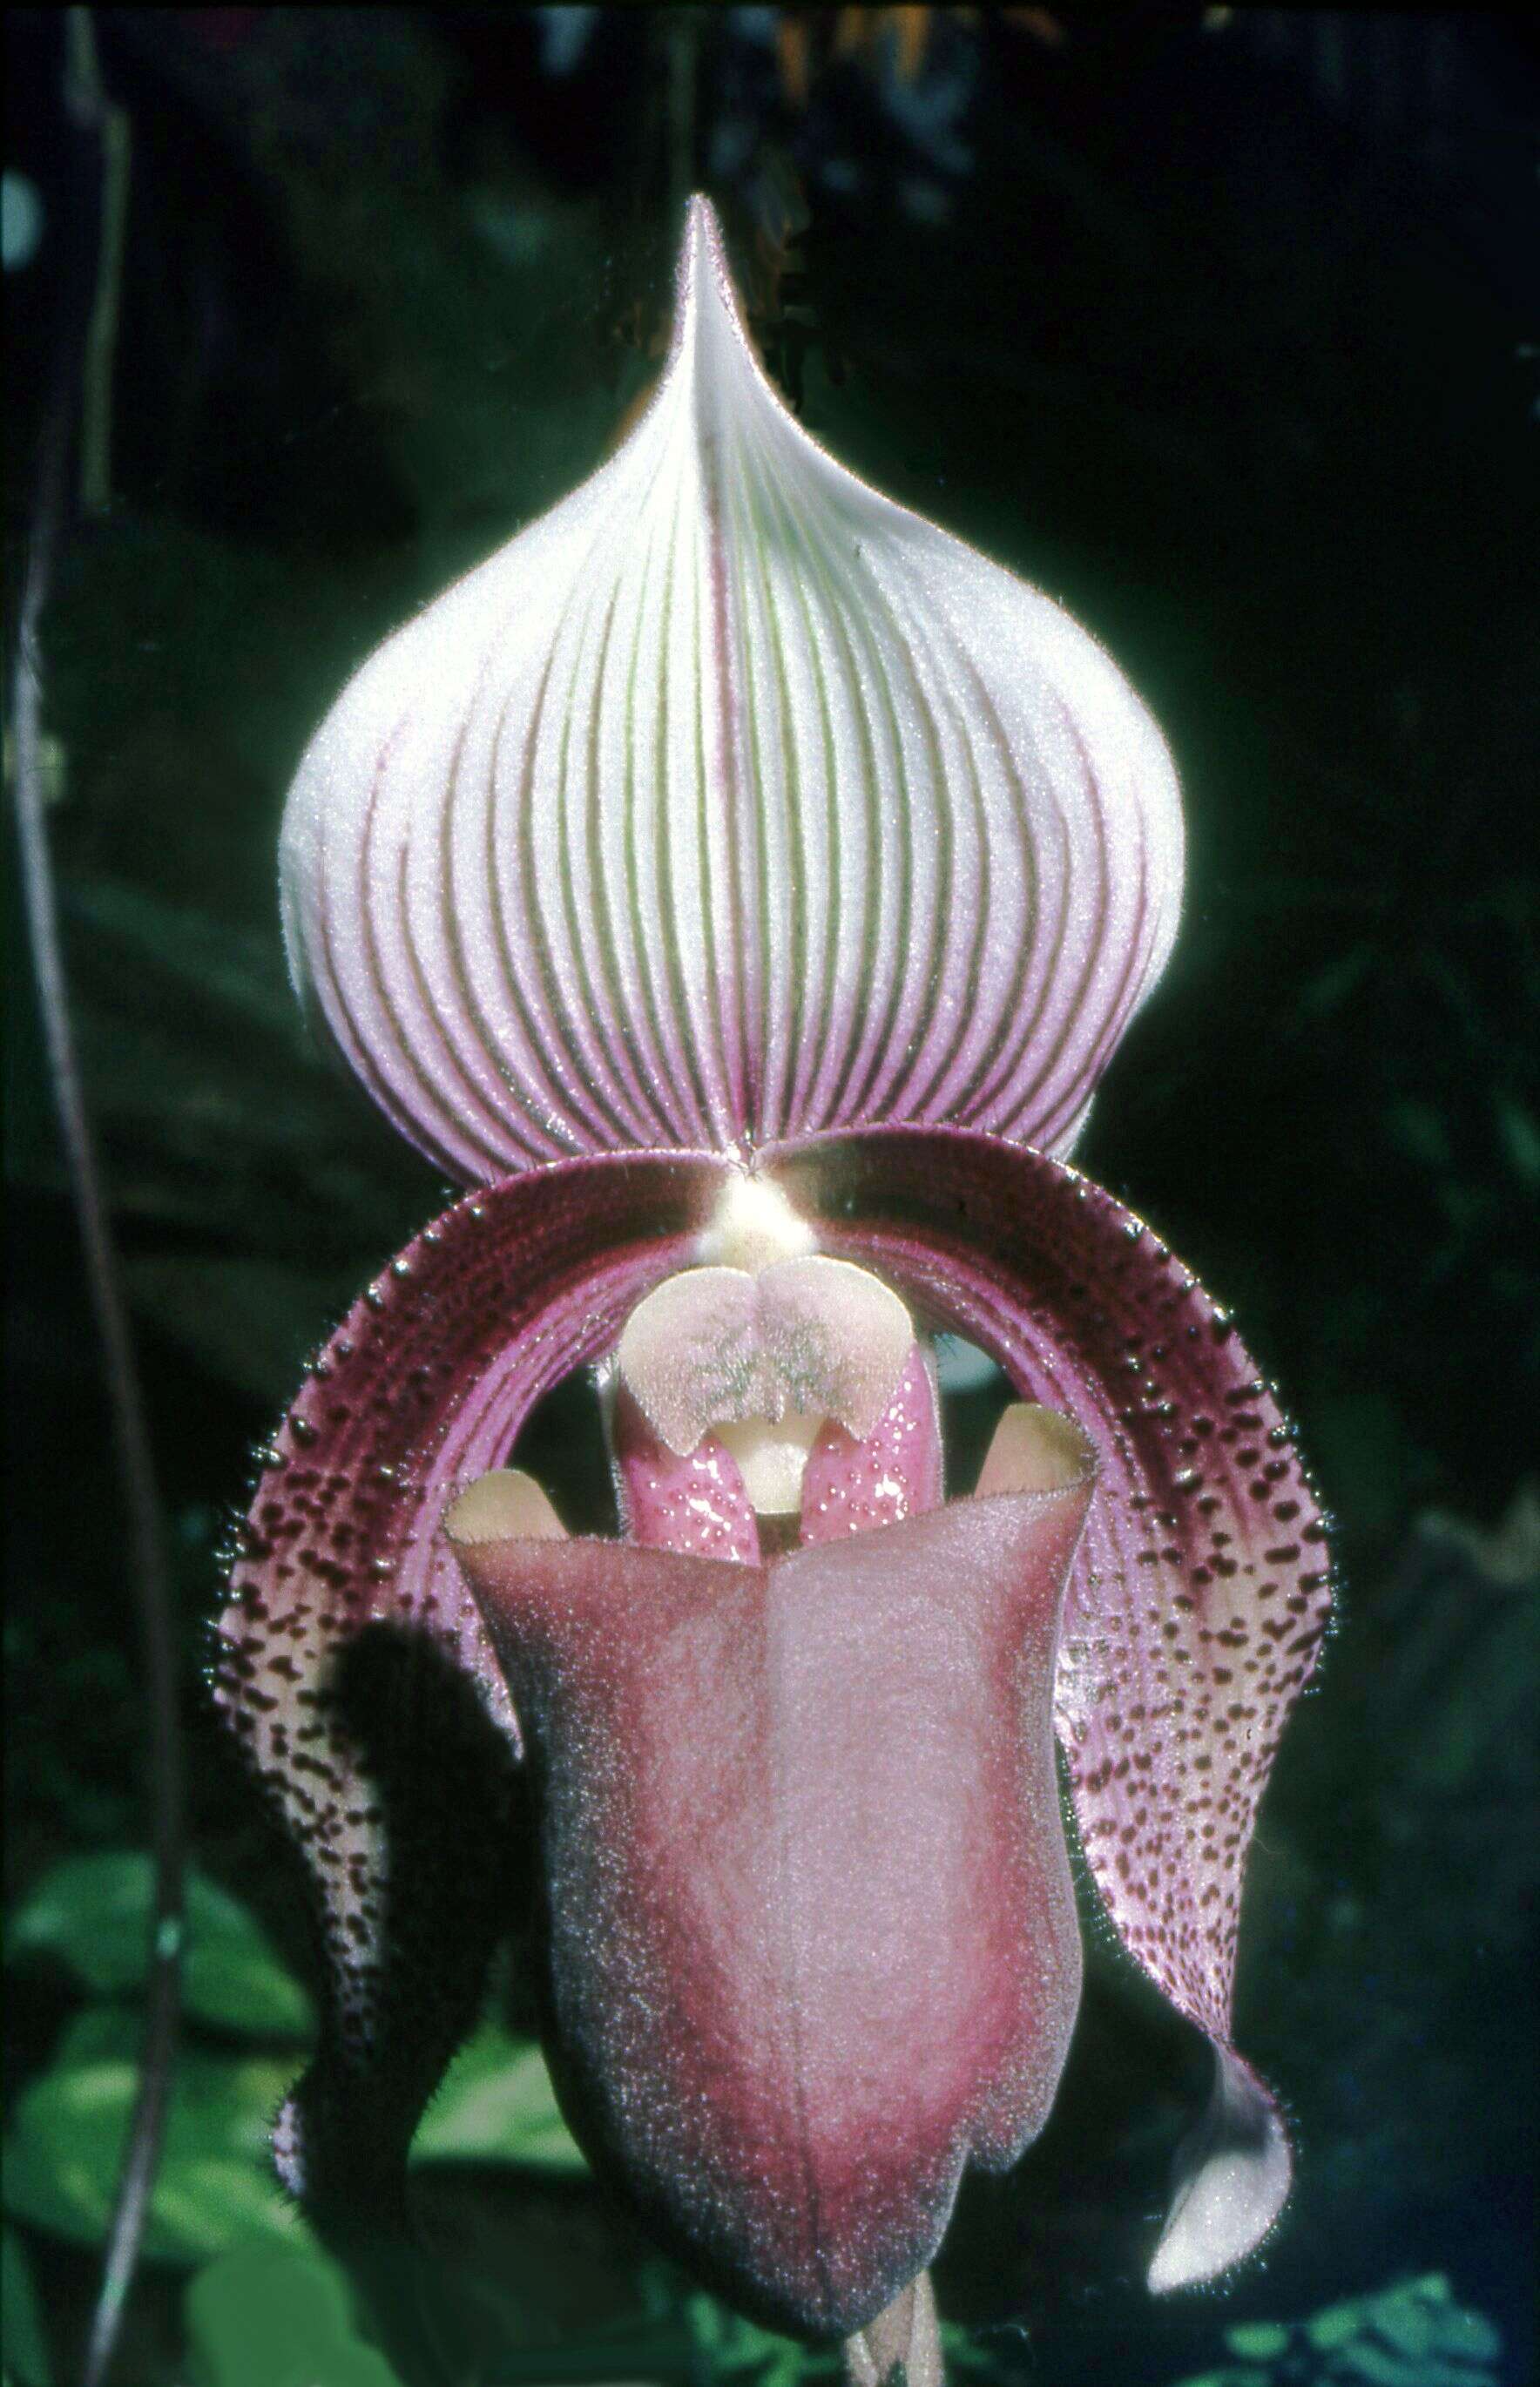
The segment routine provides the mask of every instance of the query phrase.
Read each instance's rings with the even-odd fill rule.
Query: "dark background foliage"
[[[1527,2376],[1526,2241],[1537,2112],[1525,2005],[1536,1875],[1538,1088],[1534,91],[1517,31],[1499,19],[1146,8],[1094,19],[1014,7],[965,10],[106,10],[96,19],[105,82],[133,136],[110,411],[110,504],[75,523],[45,636],[52,809],[77,1013],[176,1544],[197,1858],[303,1964],[295,1884],[210,1725],[202,1684],[218,1547],[259,1439],[344,1301],[447,1194],[309,1049],[285,985],[272,862],[282,795],[309,729],[378,636],[591,470],[657,367],[682,193],[699,182],[718,200],[767,360],[811,429],[850,464],[1063,598],[1116,653],[1168,731],[1186,788],[1193,862],[1183,941],[1105,1084],[1079,1160],[1161,1229],[1233,1308],[1286,1395],[1338,1522],[1344,1621],[1281,1755],[1252,1867],[1240,1995],[1242,2037],[1296,2112],[1302,2184],[1269,2254],[1216,2296],[1150,2305],[1139,2281],[1172,2149],[1203,2086],[1200,2050],[1100,1937],[1071,2072],[1048,2135],[1011,2179],[968,2184],[939,2275],[943,2300],[1004,2376],[1172,2382],[1219,2360],[1223,2330],[1439,2271],[1503,2333],[1502,2377]],[[20,1897],[63,1858],[144,1842],[142,1722],[104,1398],[24,967],[13,936],[7,1055],[10,1277],[10,1889]],[[42,205],[36,253],[7,274],[6,542],[14,587],[50,346],[95,231],[97,191],[61,107],[62,11],[9,17],[5,158]],[[511,2337],[551,2347],[645,2303],[646,2250],[587,2185],[509,2171],[435,2176],[435,2198],[511,2290]],[[37,1966],[18,1971],[7,2042],[13,2091],[48,2066],[74,1992]],[[152,2263],[132,2312],[122,2380],[180,2379],[175,2268]],[[24,2235],[59,2355],[76,2344],[94,2277],[89,2254],[32,2225]],[[1294,2340],[1277,2376],[1315,2376]]]

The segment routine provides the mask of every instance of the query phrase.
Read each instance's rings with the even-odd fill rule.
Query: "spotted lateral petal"
[[[444,1507],[460,1485],[502,1461],[525,1413],[549,1387],[613,1345],[629,1307],[686,1257],[725,1173],[712,1159],[630,1156],[550,1167],[463,1200],[406,1247],[325,1345],[275,1439],[254,1499],[221,1631],[216,1694],[306,1858],[316,1883],[331,1995],[321,2055],[281,2122],[278,2153],[291,2187],[313,2203],[355,2192],[357,2179],[398,2169],[423,2102],[473,2016],[493,1937],[502,1927],[515,1722],[477,1611],[437,1531]]]
[[[712,208],[698,198],[688,214],[672,352],[655,398],[619,452],[577,491],[387,641],[350,684],[304,755],[284,817],[283,870],[287,942],[295,977],[342,1053],[396,1123],[452,1175],[476,1182],[555,1157],[627,1147],[717,1148],[874,1121],[955,1122],[1049,1149],[1067,1150],[1123,1024],[1165,966],[1180,908],[1182,830],[1175,777],[1158,729],[1105,651],[1047,597],[844,471],[799,427],[764,376],[744,327]]]
[[[1103,1455],[1103,1474],[1071,1581],[1056,1686],[1056,1713],[1086,1858],[1121,1939],[1165,1993],[1214,2042],[1218,2073],[1209,2115],[1184,2154],[1172,2212],[1150,2279],[1160,2289],[1211,2276],[1249,2249],[1276,2218],[1288,2188],[1290,2154],[1274,2100],[1231,2047],[1235,1936],[1243,1866],[1257,1807],[1285,1717],[1311,1673],[1331,1606],[1323,1524],[1280,1409],[1225,1316],[1154,1233],[1106,1194],[1056,1161],[981,1136],[891,1129],[766,1156],[784,1192],[817,1223],[821,1247],[878,1269],[916,1308],[991,1350],[1024,1395],[1076,1418]]]

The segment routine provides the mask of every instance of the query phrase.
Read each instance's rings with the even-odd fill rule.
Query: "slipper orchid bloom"
[[[394,2192],[421,2110],[476,2012],[524,1798],[539,1846],[549,2054],[566,2110],[592,2158],[712,2280],[782,2327],[874,2345],[914,2317],[966,2163],[1010,2165],[1049,2114],[1078,2010],[1080,1952],[1054,1751],[1061,1747],[1086,1863],[1126,1949],[1213,2044],[1213,2101],[1183,2153],[1150,2286],[1209,2279],[1256,2243],[1283,2204],[1291,2159],[1276,2102],[1231,2043],[1231,1983],[1242,1869],[1274,1748],[1327,1623],[1322,1527],[1283,1420],[1227,1319],[1157,1237],[1066,1160],[1118,1034],[1168,958],[1180,912],[1183,830],[1161,735],[1107,656],[1047,598],[844,472],[787,414],[752,352],[707,202],[688,216],[671,357],[648,412],[594,478],[388,640],[347,688],[304,755],[284,825],[282,872],[289,959],[313,1017],[391,1119],[468,1193],[396,1257],[320,1354],[266,1458],[222,1628],[219,1696],[313,1873],[330,1985],[321,2051],[279,2122],[280,2169],[317,2208]],[[534,1402],[586,1365],[604,1381],[624,1538],[568,1538],[544,1489],[504,1464]],[[941,1327],[983,1346],[1017,1389],[973,1497],[946,1502],[931,1332]]]

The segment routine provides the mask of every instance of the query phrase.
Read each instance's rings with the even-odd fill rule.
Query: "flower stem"
[[[849,2387],[944,2387],[944,2367],[937,2309],[928,2270],[920,2273],[867,2327],[844,2341],[843,2352]]]
[[[89,515],[106,513],[110,507],[113,385],[131,163],[131,126],[127,110],[111,103],[103,86],[90,8],[77,6],[67,10],[66,101],[75,120],[97,134],[102,155],[98,264],[83,356],[80,436],[79,493],[82,512]]]
[[[40,635],[65,506],[65,484],[83,335],[82,309],[66,294],[57,376],[44,419],[17,631],[12,701],[15,804],[21,883],[40,1017],[104,1367],[132,1547],[131,1582],[138,1617],[150,1736],[154,1889],[145,2032],[138,2088],[82,2370],[83,2387],[98,2387],[111,2364],[130,2286],[137,2266],[169,2105],[177,2041],[183,1929],[183,1769],[168,1552],[142,1394],[71,1028],[45,811]],[[69,115],[98,144],[109,196],[114,167],[101,88],[81,68],[95,64],[87,10],[73,10]],[[97,250],[98,315],[102,278],[117,266]]]

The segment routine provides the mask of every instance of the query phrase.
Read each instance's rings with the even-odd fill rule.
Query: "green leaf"
[[[496,2022],[486,2022],[459,2053],[419,2130],[413,2147],[414,2160],[500,2160],[555,2172],[581,2173],[587,2166],[562,2119],[540,2049],[530,2040],[514,2039]]]
[[[1247,2323],[1230,2328],[1225,2333],[1226,2343],[1231,2351],[1247,2360],[1265,2361],[1279,2357],[1288,2351],[1291,2332],[1282,2325],[1265,2323]]]
[[[1433,2273],[1420,2280],[1402,2281],[1358,2301],[1333,2306],[1306,2324],[1306,2337],[1321,2351],[1338,2350],[1351,2376],[1373,2387],[1393,2387],[1402,2380],[1418,2387],[1442,2387],[1445,2380],[1464,2379],[1476,2387],[1500,2361],[1501,2339],[1484,2317],[1456,2303],[1445,2276]]]
[[[1299,2345],[1296,2332],[1282,2325],[1256,2322],[1231,2327],[1224,2332],[1226,2347],[1257,2368],[1207,2372],[1183,2381],[1180,2387],[1263,2387],[1296,2375],[1343,2387],[1495,2387],[1502,2348],[1499,2334],[1483,2316],[1456,2303],[1445,2277],[1433,2273],[1332,2305],[1301,2324],[1306,2350]]]
[[[151,2258],[175,2262],[202,2260],[252,2236],[287,2243],[306,2241],[305,2225],[282,2197],[271,2172],[267,2149],[271,2118],[292,2077],[293,2063],[263,2055],[221,2056],[184,2049],[179,2057],[161,2162],[151,2203],[145,2250]],[[136,2092],[141,2031],[136,2017],[117,2008],[96,2008],[78,2016],[66,2031],[51,2068],[29,2083],[18,2101],[3,2162],[6,2212],[74,2242],[96,2244],[106,2236]]]
[[[237,1022],[288,1039],[302,1055],[304,1049],[297,1007],[286,979],[278,938],[241,928],[208,911],[167,902],[159,891],[106,879],[73,878],[69,890],[69,911],[88,925],[95,936],[119,946],[127,965],[156,969],[200,1006],[222,1005]]]
[[[357,1290],[355,1276],[326,1276],[271,1260],[156,1253],[134,1256],[125,1263],[124,1275],[135,1313],[152,1331],[174,1343],[213,1377],[236,1388],[267,1409],[279,1408],[291,1396],[307,1358],[349,1305]]]
[[[1433,2273],[1382,2294],[1373,2305],[1374,2324],[1382,2335],[1408,2351],[1420,2353],[1435,2347],[1441,2355],[1494,2366],[1500,2360],[1502,2343],[1499,2333],[1485,2317],[1455,2302],[1447,2277]]]
[[[19,2233],[6,2226],[0,2237],[0,2344],[6,2381],[14,2381],[17,2387],[50,2387],[53,2376],[42,2316],[30,2265]]]
[[[47,1953],[68,1965],[89,1989],[102,1996],[133,1993],[145,1985],[153,1901],[153,1866],[145,1852],[129,1851],[69,1859],[44,1878],[12,1915],[6,1932],[6,1961]],[[283,1964],[254,1920],[233,1897],[195,1872],[187,1879],[183,1998],[186,2012],[197,2020],[243,2034],[300,2040],[309,2036],[313,2023],[309,1997]]]
[[[400,2387],[397,2373],[358,2333],[346,2281],[336,2267],[317,2251],[267,2245],[241,2245],[200,2270],[188,2285],[183,2305],[194,2387]]]

